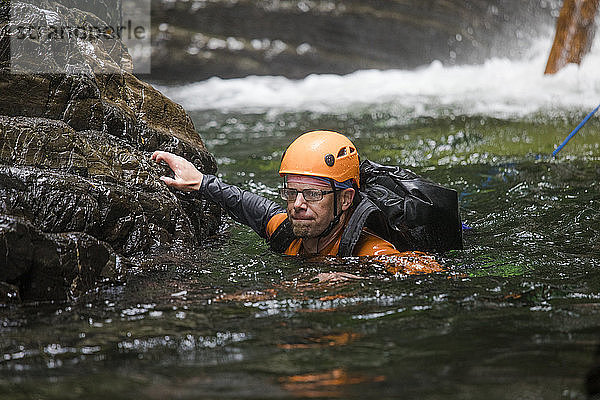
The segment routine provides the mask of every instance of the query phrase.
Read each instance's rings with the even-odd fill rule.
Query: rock
[[[84,75],[18,75],[0,71],[0,89],[2,93],[0,104],[0,115],[15,116],[40,117],[64,122],[76,131],[91,130],[100,131],[107,135],[123,139],[133,146],[143,150],[151,151],[161,149],[177,152],[187,157],[199,160],[204,170],[215,172],[216,165],[211,155],[206,152],[204,144],[195,130],[192,122],[181,106],[173,102],[149,85],[140,81],[131,74],[90,76]],[[27,99],[23,99],[23,93],[28,93]]]
[[[324,0],[311,1],[281,0],[276,1],[228,0],[195,1],[181,0],[152,0],[153,46],[151,79],[165,81],[197,81],[215,76],[230,78],[251,75],[281,75],[291,78],[302,78],[313,73],[330,73],[345,74],[361,69],[415,68],[439,60],[446,64],[480,63],[491,57],[521,57],[535,39],[547,34],[553,23],[552,12],[557,12],[561,2],[554,0],[519,1],[515,0],[424,0],[388,1],[353,0],[330,1]]]
[[[11,54],[11,63],[16,61],[24,68],[30,66],[32,72],[10,73],[6,62],[0,73],[0,89],[2,93],[0,104],[0,115],[38,117],[64,121],[76,131],[97,130],[110,135],[126,139],[129,143],[144,150],[153,151],[160,147],[171,150],[183,150],[189,157],[195,153],[204,161],[206,170],[215,170],[215,163],[205,151],[205,147],[192,122],[181,106],[171,101],[150,85],[141,81],[120,66],[130,64],[130,58],[125,48],[119,47],[117,52],[101,41],[86,42],[73,40],[69,62],[76,73],[68,74],[38,74],[39,56],[23,47],[23,54],[14,46],[28,40],[12,41],[12,54],[8,49],[8,36],[6,30],[0,30],[0,43],[6,48],[0,48],[0,54]],[[67,8],[57,2],[46,0],[37,0],[44,8],[31,7],[24,1],[11,1],[10,6],[17,17],[10,20],[11,25],[44,25],[47,12],[59,19],[60,26],[75,26],[79,20],[90,15],[74,8]],[[0,2],[0,18],[8,18],[7,6]],[[109,66],[120,73],[102,73]],[[92,15],[90,23],[101,25]],[[56,65],[48,70],[60,70],[62,66]],[[27,99],[23,99],[23,93],[27,93]]]
[[[91,36],[88,32],[94,32],[99,28],[109,25],[102,19],[114,16],[121,11],[119,1],[100,0],[78,3],[71,0],[25,0],[21,1],[3,0],[0,6],[9,12],[0,12],[0,17],[4,14],[10,17],[9,27],[14,39],[11,43],[11,55],[10,59],[12,67],[18,74],[31,74],[37,72],[42,72],[51,74],[62,73],[91,75],[95,74],[120,72],[122,65],[131,71],[131,58],[124,44],[117,40],[87,40]],[[52,30],[46,28],[57,28]]]
[[[600,399],[600,346],[597,346],[595,354],[591,366],[586,376],[585,383],[585,389],[589,400]]]
[[[0,213],[24,217],[43,232],[84,232],[110,244],[116,251],[125,256],[158,253],[174,246],[193,247],[198,246],[199,242],[216,230],[219,221],[199,199],[182,200],[166,189],[161,187],[155,191],[126,186],[98,176],[90,178],[35,168],[0,166]],[[190,214],[185,202],[196,202],[196,215]],[[199,213],[205,208],[206,215]]]
[[[38,0],[38,7],[32,7],[25,2],[0,0],[0,155],[0,259],[0,301],[66,299],[92,287],[97,280],[108,274],[114,277],[116,266],[129,265],[127,260],[147,259],[167,252],[194,249],[207,237],[215,233],[220,223],[221,212],[218,207],[194,196],[169,190],[158,178],[171,171],[149,159],[153,150],[168,150],[188,158],[203,172],[216,173],[215,159],[206,149],[191,120],[182,108],[126,70],[129,56],[121,45],[107,49],[102,42],[90,44],[75,40],[70,43],[74,73],[34,73],[36,63],[56,60],[39,60],[34,53],[13,47],[12,58],[31,73],[14,74],[6,60],[8,45],[6,30],[1,29],[10,14],[7,10],[9,5],[21,20],[12,23],[43,23],[48,13],[67,26],[74,26],[84,15],[75,2],[68,7],[49,0]],[[100,73],[109,65],[117,68],[117,73]]]
[[[23,300],[62,300],[75,296],[92,287],[105,270],[109,273],[119,261],[110,248],[91,236],[80,233],[56,234],[44,234],[25,220],[11,216],[0,215],[0,281],[3,281],[0,300],[10,301],[16,298]]]

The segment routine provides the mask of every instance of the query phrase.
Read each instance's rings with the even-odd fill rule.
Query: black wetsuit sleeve
[[[286,211],[280,205],[268,199],[245,190],[233,185],[226,184],[216,177],[212,175],[205,174],[200,189],[200,195],[215,202],[225,209],[234,220],[250,227],[264,239],[267,234],[266,230],[269,220],[275,215]]]

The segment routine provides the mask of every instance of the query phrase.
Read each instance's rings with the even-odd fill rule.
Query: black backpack
[[[359,202],[348,223],[350,229],[346,229],[342,235],[338,256],[351,256],[364,226],[391,243],[400,251],[417,250],[433,252],[443,252],[453,249],[463,249],[462,224],[460,219],[457,192],[429,181],[406,169],[395,166],[387,166],[367,160],[360,163],[360,175],[361,189],[359,193]]]

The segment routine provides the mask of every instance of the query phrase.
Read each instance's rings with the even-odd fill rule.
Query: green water
[[[227,219],[219,236],[211,239],[194,257],[173,255],[145,262],[143,267],[127,273],[121,282],[102,282],[96,290],[68,303],[12,305],[1,308],[0,399],[143,398],[153,399],[236,398],[292,398],[539,399],[585,399],[584,378],[591,367],[600,337],[600,122],[595,117],[555,160],[548,155],[584,115],[562,111],[516,119],[456,116],[443,110],[428,118],[410,118],[404,112],[357,110],[341,114],[231,114],[212,112],[192,113],[198,131],[219,161],[220,174],[229,182],[274,199],[280,180],[276,172],[282,151],[299,133],[316,128],[341,130],[353,138],[362,156],[383,163],[397,163],[460,192],[462,219],[471,229],[465,232],[465,250],[437,256],[446,271],[429,275],[390,275],[379,265],[354,259],[314,262],[273,254],[252,231]],[[365,279],[342,283],[319,283],[313,279],[319,272],[348,271]]]

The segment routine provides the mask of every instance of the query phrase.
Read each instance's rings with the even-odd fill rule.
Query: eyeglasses
[[[334,193],[334,190],[327,191],[318,189],[305,189],[300,191],[296,189],[286,188],[279,188],[279,193],[281,198],[289,202],[296,200],[298,193],[302,193],[303,198],[308,202],[317,201],[322,200],[324,195],[327,194]]]

